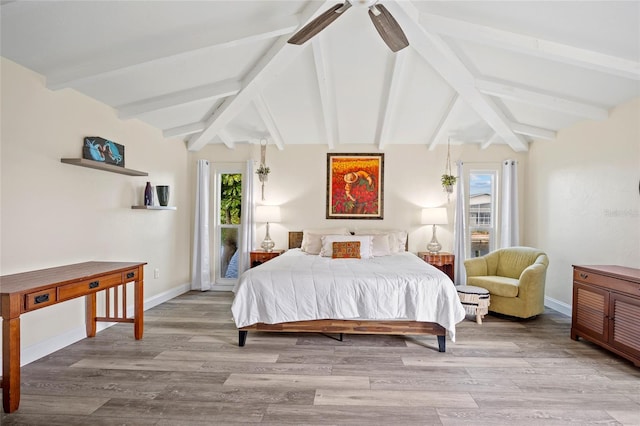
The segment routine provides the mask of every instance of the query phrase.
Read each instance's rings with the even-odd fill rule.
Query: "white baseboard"
[[[565,303],[549,297],[545,296],[545,300],[544,304],[548,307],[557,311],[569,317],[573,316],[572,315],[572,307]]]
[[[211,289],[211,291],[219,291],[232,292],[235,286],[235,284],[214,284]]]
[[[85,338],[86,338],[86,329],[84,324],[67,332],[60,334],[28,347],[21,348],[21,366],[28,364],[52,353]],[[163,303],[191,290],[190,289],[190,283],[187,283],[145,300],[142,307],[145,311]],[[117,323],[99,322],[97,326],[97,333]],[[133,312],[133,305],[127,307],[127,312]],[[0,356],[0,363],[2,358]]]

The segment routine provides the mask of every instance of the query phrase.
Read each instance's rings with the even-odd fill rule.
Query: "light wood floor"
[[[144,340],[135,342],[130,324],[119,324],[22,368],[22,398],[18,412],[0,417],[1,425],[212,425],[260,423],[274,425],[292,424],[433,425],[537,425],[640,424],[640,368],[585,341],[574,342],[569,338],[570,318],[549,310],[535,320],[521,321],[488,315],[481,326],[469,319],[458,325],[457,343],[447,342],[447,353],[438,353],[436,337],[346,336],[343,343],[321,335],[249,334],[245,348],[237,347],[237,333],[230,315],[231,294],[190,292],[146,312]]]

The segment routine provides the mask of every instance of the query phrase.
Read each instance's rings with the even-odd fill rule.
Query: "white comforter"
[[[293,249],[261,265],[243,273],[234,289],[235,297],[232,306],[232,313],[238,328],[262,322],[267,324],[320,319],[361,319],[382,320],[399,319],[438,323],[448,331],[451,340],[455,342],[455,325],[465,318],[465,312],[460,302],[454,285],[446,274],[425,262],[414,254],[408,252],[368,259],[335,259],[307,254],[298,249]]]

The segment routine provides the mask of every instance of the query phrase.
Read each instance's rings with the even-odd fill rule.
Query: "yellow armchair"
[[[467,278],[467,285],[481,287],[487,289],[490,294],[489,311],[521,318],[529,318],[544,312],[544,296],[546,273],[549,261],[546,254],[538,249],[527,247],[508,247],[510,248],[499,249],[484,256],[468,259],[464,262]]]

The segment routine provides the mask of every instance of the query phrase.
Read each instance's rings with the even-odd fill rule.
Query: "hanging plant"
[[[270,168],[263,164],[260,164],[260,165],[256,171],[257,176],[258,175],[260,182],[266,182],[268,179],[268,175],[270,172]]]
[[[448,188],[446,187],[451,187],[456,184],[457,179],[458,178],[454,176],[449,174],[443,174],[441,177],[441,182],[443,186],[443,187]],[[450,192],[452,191],[448,191],[446,192]]]
[[[261,156],[261,161],[259,166],[256,172],[261,183],[261,197],[264,202],[265,199],[264,185],[268,180],[268,175],[270,172],[270,168],[266,164],[266,151],[267,141],[263,139],[260,143],[261,147],[260,146]]]
[[[450,196],[453,192],[453,186],[457,182],[457,177],[452,175],[451,169],[450,150],[450,141],[448,138],[447,145],[447,156],[445,169],[445,173],[441,177],[441,183],[445,192],[447,193],[447,201],[450,202]]]

